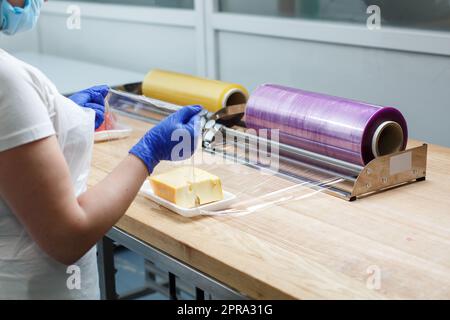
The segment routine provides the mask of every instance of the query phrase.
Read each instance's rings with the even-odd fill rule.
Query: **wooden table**
[[[205,217],[190,219],[184,218],[156,205],[139,195],[116,227],[121,230],[249,297],[262,299],[450,299],[450,149],[431,145],[429,149],[427,181],[409,185],[375,195],[350,203],[323,193],[313,193],[298,200],[270,206],[241,217]],[[123,117],[122,121],[136,129],[130,139],[95,145],[90,184],[94,184],[101,179],[124,157],[131,146],[150,128],[151,124]],[[245,181],[250,168],[242,166],[243,174],[225,178],[225,186],[243,194],[259,182],[254,180]],[[157,170],[162,171],[167,164],[162,164]],[[222,165],[218,170],[229,170]],[[273,178],[274,184],[281,183]],[[411,145],[419,145],[414,140]]]

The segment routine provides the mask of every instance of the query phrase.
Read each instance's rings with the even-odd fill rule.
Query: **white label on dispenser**
[[[412,154],[411,152],[407,152],[390,158],[390,176],[400,173],[411,170],[412,168]]]

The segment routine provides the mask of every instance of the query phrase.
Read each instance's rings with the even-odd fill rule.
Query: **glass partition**
[[[142,6],[157,7],[174,8],[187,9],[194,9],[194,0],[77,0],[75,1],[84,2],[101,3],[105,4],[128,5]],[[70,0],[57,0],[60,1],[72,1]]]
[[[450,31],[450,0],[331,0],[219,0],[219,11],[231,13],[298,18],[302,19],[360,23],[366,23],[368,17],[367,8],[371,5],[378,5],[381,10],[381,25],[436,30]]]

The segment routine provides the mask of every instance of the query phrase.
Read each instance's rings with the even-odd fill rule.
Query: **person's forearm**
[[[129,207],[139,191],[143,183],[148,176],[148,172],[146,167],[141,160],[130,154],[104,179],[96,185],[78,197],[78,203],[83,210],[86,229],[83,239],[79,239],[82,243],[78,242],[80,248],[88,249],[94,244],[113,226],[117,223]]]
[[[34,240],[49,256],[62,263],[69,265],[77,261],[100,240],[103,235],[121,218],[135,197],[148,174],[147,166],[139,159],[133,156],[128,156],[101,182],[77,198],[74,189],[67,164],[54,135],[46,138],[0,153],[0,194]]]
[[[30,235],[43,251],[56,260],[65,264],[72,264],[82,257],[122,217],[136,196],[142,184],[159,161],[172,159],[172,150],[177,143],[170,140],[173,132],[182,127],[191,135],[191,145],[195,145],[197,115],[202,110],[200,106],[184,107],[170,116],[148,132],[130,151],[131,155],[126,158],[102,181],[78,197],[76,196],[68,165],[55,135],[22,145],[0,153],[0,195],[6,202]]]
[[[96,220],[101,224],[107,221],[113,224],[119,220],[135,198],[143,183],[148,176],[148,172],[146,167],[141,160],[134,156],[129,155],[108,175],[100,182],[83,194],[78,199],[80,204],[86,212],[90,214],[92,221]]]

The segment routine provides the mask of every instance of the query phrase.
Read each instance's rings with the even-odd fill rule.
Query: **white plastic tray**
[[[143,195],[151,200],[164,207],[178,214],[189,218],[202,215],[208,215],[208,211],[210,212],[228,209],[230,205],[234,203],[236,199],[235,195],[227,191],[223,191],[224,195],[224,199],[213,203],[203,205],[196,208],[189,209],[181,207],[160,197],[156,195],[153,190],[149,181],[145,181],[140,191]]]
[[[117,123],[115,128],[113,129],[115,130],[107,130],[103,131],[95,132],[94,139],[95,142],[102,142],[121,139],[126,138],[130,136],[132,132],[132,128],[129,127],[125,125],[118,123]]]

